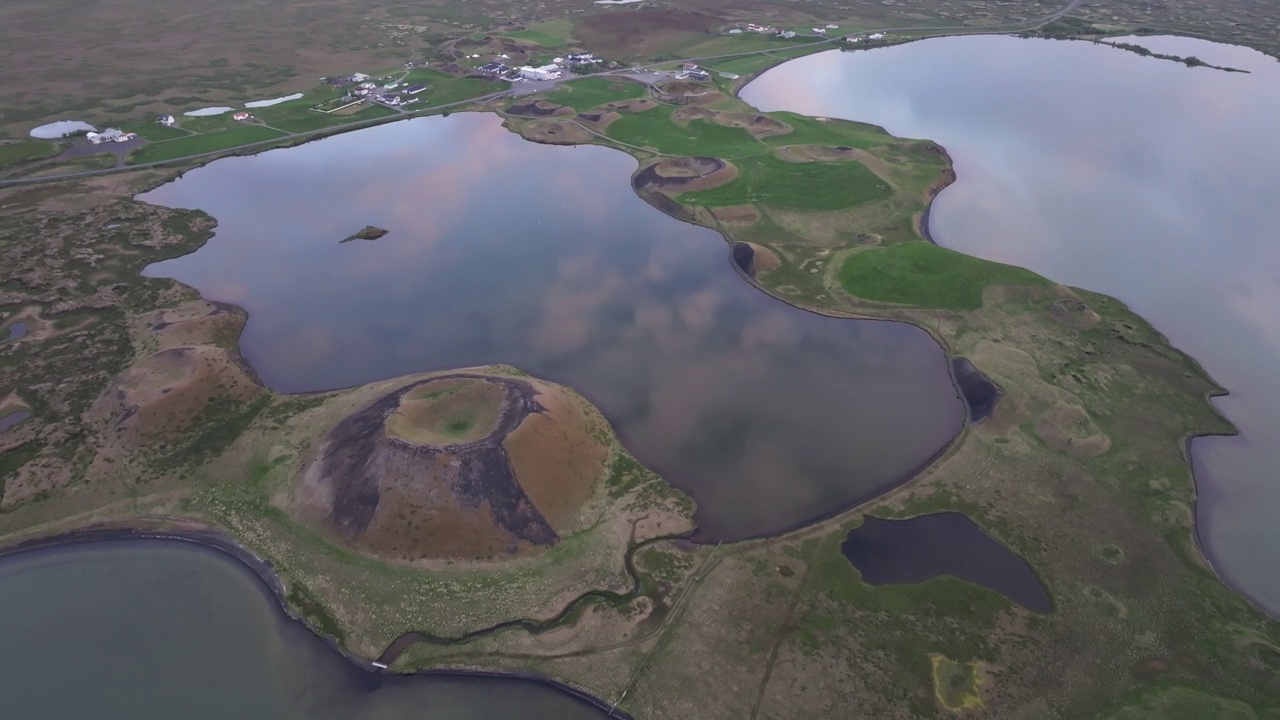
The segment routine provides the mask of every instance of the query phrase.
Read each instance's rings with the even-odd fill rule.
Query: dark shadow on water
[[[1053,610],[1052,600],[1036,574],[1024,560],[988,535],[967,517],[956,512],[944,512],[902,520],[886,520],[868,516],[863,525],[851,531],[841,547],[842,552],[859,571],[866,582],[875,585],[919,583],[939,576],[950,575],[996,591],[1034,612],[1047,613]]]

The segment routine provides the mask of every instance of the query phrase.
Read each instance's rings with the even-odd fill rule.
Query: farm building
[[[406,93],[412,95],[416,95],[426,90],[428,86],[424,85],[409,85],[405,90]]]
[[[126,142],[137,137],[135,133],[126,133],[121,130],[112,128],[108,128],[100,132],[88,132],[86,135],[90,143],[95,145],[110,142]]]
[[[520,76],[525,79],[538,81],[554,79],[560,77],[561,72],[559,67],[554,65],[545,65],[537,68],[526,66],[519,69]]]
[[[250,113],[242,111],[234,114],[233,116],[233,120],[240,121],[244,121],[252,119],[253,117]]]
[[[156,118],[157,122],[162,125],[171,127],[175,125],[177,121],[175,117],[171,115],[161,115]]]

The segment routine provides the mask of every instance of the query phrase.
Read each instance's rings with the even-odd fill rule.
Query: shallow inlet
[[[217,236],[196,253],[147,268],[146,275],[175,277],[209,298],[244,306],[250,314],[241,349],[268,385],[286,391],[330,389],[415,372],[503,362],[579,390],[601,409],[639,460],[696,498],[702,540],[733,540],[782,532],[874,496],[912,475],[957,436],[965,415],[942,350],[923,330],[900,323],[827,318],[793,308],[753,288],[733,270],[729,248],[719,234],[663,215],[636,196],[628,183],[636,162],[626,154],[599,147],[562,148],[531,144],[504,129],[492,114],[459,114],[396,123],[256,156],[216,161],[141,197],[150,203],[203,209],[218,220]],[[342,229],[373,224],[391,232],[375,243],[340,243]]]
[[[425,707],[433,718],[520,718],[582,720],[605,717],[605,712],[584,700],[541,683],[519,679],[442,676],[384,676],[357,668],[301,625],[286,618],[268,589],[245,566],[217,551],[177,541],[117,541],[28,552],[0,560],[0,672],[0,694],[8,717],[59,718],[85,717],[127,720],[258,718],[318,720],[360,717],[374,720],[422,716]]]
[[[998,592],[1030,610],[1041,613],[1051,612],[1054,605],[1043,585],[1025,561],[988,535],[968,518],[960,513],[945,512],[901,520],[887,520],[868,516],[862,525],[850,532],[841,547],[843,553],[862,575],[863,580],[871,585],[912,584],[943,576],[953,576]]]
[[[821,54],[789,62],[763,75],[743,90],[744,99],[760,108],[846,118],[877,124],[898,135],[929,138],[948,148],[959,178],[935,200],[929,220],[937,243],[969,254],[1026,267],[1055,280],[1118,297],[1198,361],[1232,395],[1213,402],[1241,431],[1240,437],[1197,438],[1191,445],[1197,488],[1197,532],[1209,558],[1225,579],[1276,617],[1280,614],[1280,533],[1273,510],[1280,505],[1280,372],[1280,317],[1273,311],[1280,303],[1280,246],[1274,242],[1274,198],[1280,190],[1280,149],[1273,140],[1274,119],[1280,112],[1280,62],[1249,49],[1183,38],[1153,37],[1121,39],[1156,51],[1250,71],[1231,73],[1156,59],[1092,43],[978,36],[933,39],[873,51]]]

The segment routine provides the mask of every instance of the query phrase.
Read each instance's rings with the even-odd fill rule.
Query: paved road
[[[0,180],[0,187],[28,185],[99,176],[150,168],[187,164],[193,161],[236,153],[249,149],[272,146],[281,143],[325,136],[434,113],[456,107],[485,102],[510,95],[530,94],[529,85],[536,85],[536,91],[550,89],[559,83],[586,77],[628,74],[628,70],[615,70],[587,75],[569,75],[556,80],[533,83],[517,83],[510,88],[478,97],[410,111],[403,110],[396,116],[361,121],[305,132],[288,133],[283,137],[242,145],[235,148],[214,151],[161,161],[49,176],[6,179]],[[951,34],[964,33],[983,34],[1028,30],[1058,19],[1080,6],[1083,0],[1071,0],[1066,6],[1045,16],[1016,23],[980,27],[958,26],[907,26],[869,30],[853,34],[866,36],[872,33],[931,32]],[[780,52],[838,42],[843,37],[834,37],[778,48],[764,50],[677,59],[643,65],[633,66],[642,70],[677,63],[716,60]]]

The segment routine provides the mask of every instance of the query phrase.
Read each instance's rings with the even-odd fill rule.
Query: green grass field
[[[289,132],[306,132],[363,120],[394,115],[395,111],[380,105],[368,105],[351,114],[328,114],[311,110],[312,104],[305,99],[266,108],[258,108],[258,117],[267,125]]]
[[[188,132],[176,127],[168,127],[155,122],[138,121],[124,124],[120,127],[125,131],[135,133],[149,142],[157,142],[190,136]]]
[[[249,125],[222,131],[161,142],[145,146],[132,154],[129,159],[129,163],[136,164],[166,160],[233,148],[241,145],[283,137],[281,133],[261,126]]]
[[[825,121],[788,112],[777,112],[769,114],[774,118],[790,125],[794,129],[786,134],[764,137],[763,141],[771,146],[810,145],[845,146],[866,149],[876,142],[883,140],[884,134],[872,126],[849,121]]]
[[[1000,282],[1042,285],[1048,283],[1044,278],[1028,270],[968,256],[927,242],[919,241],[859,251],[850,255],[839,269],[839,280],[843,288],[852,295],[867,300],[905,304],[927,308],[972,310],[982,307],[982,293],[989,285]]]
[[[689,156],[706,155],[727,158],[739,157],[764,150],[744,129],[723,126],[701,120],[693,120],[683,127],[669,120],[672,109],[664,106],[639,113],[625,114],[607,127],[606,134],[611,138],[630,145],[652,148],[664,154]]]
[[[889,197],[893,191],[889,184],[858,162],[814,163],[794,163],[783,161],[771,155],[759,155],[736,161],[741,173],[733,180],[716,188],[680,195],[679,202],[716,207],[750,203],[808,210],[837,210]]]
[[[586,78],[567,83],[548,95],[548,99],[556,103],[570,107],[579,112],[591,109],[608,102],[641,97],[645,92],[644,86],[635,82],[605,78]]]
[[[58,147],[55,143],[44,141],[28,141],[24,142],[0,144],[0,166],[50,157],[57,151]]]
[[[555,47],[567,44],[573,30],[572,20],[562,19],[554,20],[530,24],[525,29],[504,33],[505,37],[528,41],[548,47]]]

